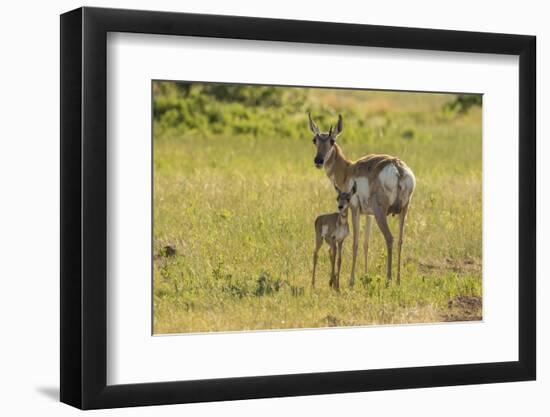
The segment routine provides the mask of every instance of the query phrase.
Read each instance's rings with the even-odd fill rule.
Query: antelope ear
[[[343,120],[341,115],[338,116],[338,120],[334,134],[335,136],[339,135],[342,132],[343,128]]]
[[[357,189],[357,185],[355,181],[354,180],[353,186],[351,191],[352,195],[356,193]]]
[[[310,129],[314,134],[318,135],[320,132],[318,127],[315,123],[311,117],[311,115],[308,111],[309,125]]]

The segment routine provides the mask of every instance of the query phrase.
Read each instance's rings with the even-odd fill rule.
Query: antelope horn
[[[311,116],[310,112],[308,112],[309,124],[310,128],[314,134],[319,134],[319,130],[317,126],[313,120]]]

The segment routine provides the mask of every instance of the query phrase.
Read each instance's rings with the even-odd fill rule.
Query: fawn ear
[[[342,131],[343,129],[343,120],[341,115],[338,116],[338,121],[336,127],[336,128],[333,133],[334,133],[334,137],[338,136]]]
[[[356,193],[357,189],[357,185],[355,181],[354,180],[353,186],[351,192],[352,195]]]
[[[311,115],[308,111],[309,125],[310,129],[314,134],[318,135],[320,132],[318,127],[315,123],[311,117]]]

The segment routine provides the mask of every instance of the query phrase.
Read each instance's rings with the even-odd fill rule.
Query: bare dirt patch
[[[482,320],[482,298],[478,296],[458,296],[449,300],[448,305],[448,311],[443,314],[443,320],[448,322],[455,321],[478,321]]]
[[[338,327],[343,325],[343,322],[337,317],[329,314],[323,320],[325,325],[329,327]]]
[[[451,271],[459,273],[481,273],[481,263],[470,258],[460,259],[455,259],[447,258],[442,262],[419,261],[419,269],[423,274],[428,274],[440,273],[446,271]]]

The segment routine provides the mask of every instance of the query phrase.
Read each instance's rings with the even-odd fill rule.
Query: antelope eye
[[[316,138],[313,138],[312,143],[315,144],[316,144]]]

